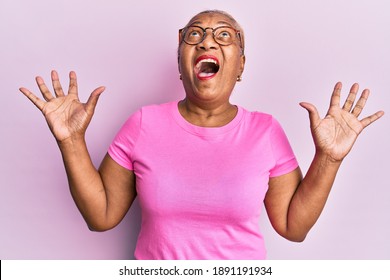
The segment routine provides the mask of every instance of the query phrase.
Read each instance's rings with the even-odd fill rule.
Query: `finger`
[[[312,104],[306,102],[302,102],[300,103],[299,103],[301,107],[305,108],[308,112],[309,114],[310,124],[313,129],[317,127],[321,120],[317,108]]]
[[[69,78],[70,78],[68,94],[73,94],[78,95],[78,91],[77,78],[76,73],[73,71],[72,70],[69,74]]]
[[[359,87],[360,86],[356,83],[354,84],[353,84],[351,88],[348,96],[343,106],[343,110],[350,112],[351,109],[355,101],[356,97]]]
[[[43,101],[34,94],[27,89],[22,87],[22,88],[18,89],[37,107],[40,111],[42,111],[45,105],[45,102]]]
[[[340,104],[340,96],[342,87],[342,83],[341,82],[337,82],[335,86],[331,97],[330,104],[331,108],[333,106],[339,106]]]
[[[359,99],[356,104],[351,113],[355,116],[358,117],[362,111],[364,107],[369,96],[370,92],[368,89],[365,89],[362,93]]]
[[[55,93],[57,97],[62,96],[64,96],[64,93],[61,85],[59,79],[58,73],[54,70],[51,73],[51,77],[54,90]]]
[[[52,94],[45,84],[43,79],[42,78],[38,76],[37,78],[36,76],[36,82],[42,94],[42,95],[46,101],[49,101],[54,98]]]
[[[384,115],[384,111],[380,111],[376,112],[376,113],[365,118],[360,121],[363,126],[363,128],[364,128],[371,124],[380,118]]]
[[[93,113],[95,109],[99,98],[101,94],[105,89],[105,88],[103,85],[102,87],[96,88],[91,94],[86,104],[86,110],[91,113]]]

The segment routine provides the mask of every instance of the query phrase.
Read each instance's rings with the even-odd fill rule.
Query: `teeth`
[[[209,77],[214,75],[214,73],[199,73],[199,77],[204,77],[202,78],[206,77]]]
[[[197,68],[200,68],[201,64],[201,63],[206,62],[214,63],[214,64],[218,65],[216,60],[209,58],[207,59],[203,59],[199,61],[196,65]]]

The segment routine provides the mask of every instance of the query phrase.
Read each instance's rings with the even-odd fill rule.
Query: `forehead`
[[[218,26],[225,25],[233,27],[235,27],[235,23],[232,19],[225,15],[217,13],[203,13],[197,15],[191,19],[187,25],[187,26],[192,25],[198,25],[208,27]]]

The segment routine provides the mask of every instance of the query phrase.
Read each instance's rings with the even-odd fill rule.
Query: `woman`
[[[263,239],[257,225],[263,200],[272,225],[280,235],[292,241],[302,241],[318,218],[324,206],[341,162],[351,149],[360,131],[385,114],[381,111],[358,121],[370,91],[365,89],[355,104],[358,86],[354,83],[342,108],[339,108],[341,83],[337,83],[332,94],[330,107],[325,118],[321,119],[314,105],[307,103],[300,103],[309,113],[316,153],[307,174],[303,177],[283,130],[273,117],[264,113],[251,112],[230,103],[229,99],[236,82],[241,80],[245,64],[243,31],[231,16],[222,11],[205,11],[194,16],[184,28],[180,30],[178,55],[179,69],[186,95],[182,101],[142,108],[130,117],[116,136],[98,171],[92,164],[85,141],[85,132],[104,87],[95,88],[85,105],[78,100],[76,73],[71,72],[68,94],[63,93],[57,73],[53,71],[51,75],[55,96],[49,91],[42,78],[37,76],[36,80],[45,102],[25,88],[20,89],[43,113],[62,153],[72,195],[79,209],[91,230],[102,231],[114,228],[122,219],[138,194],[142,213],[142,223],[135,253],[136,259],[262,259],[266,257]]]

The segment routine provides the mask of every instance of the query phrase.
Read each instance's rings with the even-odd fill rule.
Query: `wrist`
[[[332,166],[340,166],[344,158],[338,159],[334,157],[333,157],[327,153],[319,150],[316,150],[314,158],[318,160],[323,164],[321,165]]]
[[[61,150],[74,149],[78,147],[81,147],[86,145],[85,136],[83,135],[74,135],[72,136],[71,136],[62,140],[57,140],[57,143],[59,147]]]

